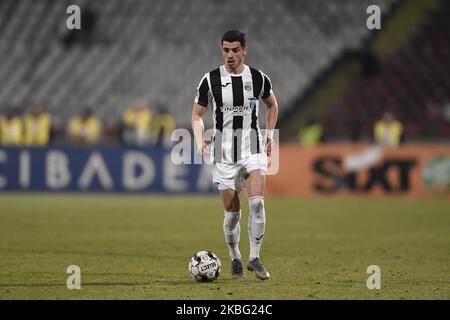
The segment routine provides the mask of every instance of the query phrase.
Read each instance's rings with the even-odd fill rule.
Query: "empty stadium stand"
[[[63,125],[69,117],[90,106],[107,122],[114,124],[134,99],[143,98],[151,105],[162,103],[172,112],[179,126],[189,126],[191,106],[196,87],[203,74],[222,63],[219,48],[220,35],[227,29],[236,28],[247,32],[249,43],[248,64],[264,70],[271,78],[278,96],[281,114],[291,107],[293,102],[329,64],[346,49],[359,47],[369,32],[365,24],[367,5],[376,4],[386,11],[395,0],[342,0],[338,1],[316,0],[296,0],[274,1],[266,0],[228,1],[208,0],[172,1],[150,0],[97,0],[93,1],[29,0],[2,0],[0,5],[0,113],[13,106],[24,112],[35,101],[41,102],[54,116],[56,123]],[[83,10],[88,3],[95,14],[91,41],[78,43],[69,36],[65,23],[68,16],[66,9],[69,4],[79,4]],[[388,84],[383,78],[373,79],[383,91],[403,79],[400,74],[389,78]],[[424,49],[420,57],[410,57],[411,48],[403,53],[409,60],[399,67],[404,69],[415,63],[415,59],[425,59],[427,54]],[[371,84],[360,84],[362,95]],[[384,78],[391,74],[388,67],[384,67]],[[359,101],[355,94],[349,101]],[[403,97],[408,103],[413,97]],[[425,77],[423,81],[436,81]]]
[[[322,120],[329,136],[346,139],[350,137],[356,123],[360,128],[360,136],[367,138],[372,136],[374,122],[380,118],[383,112],[388,110],[394,113],[404,126],[406,140],[440,140],[448,142],[450,137],[450,116],[445,116],[445,106],[450,107],[450,62],[448,58],[450,54],[450,19],[450,2],[442,1],[439,7],[426,17],[425,21],[417,27],[411,39],[401,48],[383,58],[379,63],[378,70],[374,76],[369,78],[361,77],[356,80],[347,94],[336,105],[332,106]]]

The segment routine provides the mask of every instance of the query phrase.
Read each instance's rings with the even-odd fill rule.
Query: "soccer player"
[[[262,72],[243,64],[248,51],[245,34],[236,30],[231,30],[224,33],[221,40],[221,47],[224,64],[210,72],[206,73],[199,83],[192,111],[192,126],[199,154],[211,156],[214,160],[213,181],[218,186],[225,211],[223,229],[231,260],[233,278],[243,278],[244,274],[241,254],[239,248],[241,210],[239,194],[245,186],[248,196],[249,211],[248,221],[248,231],[250,243],[250,251],[247,269],[255,273],[260,280],[268,279],[270,275],[259,258],[260,249],[264,235],[266,219],[264,202],[265,177],[268,159],[271,154],[274,130],[278,114],[278,106],[269,77]],[[205,132],[203,117],[209,106],[212,107],[214,126],[214,137],[210,147],[205,141]],[[259,99],[263,100],[267,107],[265,140],[262,136],[258,121]]]

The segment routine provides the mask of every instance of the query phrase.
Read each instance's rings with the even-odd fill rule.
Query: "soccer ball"
[[[199,251],[191,257],[188,267],[189,272],[196,281],[201,282],[209,282],[213,281],[219,277],[221,270],[222,263],[217,255],[210,251]]]

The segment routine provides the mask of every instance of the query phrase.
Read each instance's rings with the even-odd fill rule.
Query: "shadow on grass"
[[[100,256],[123,257],[139,258],[154,259],[172,257],[174,256],[170,254],[163,255],[161,254],[147,254],[127,253],[123,252],[101,251],[94,251],[69,250],[49,250],[39,249],[35,250],[15,249],[2,249],[0,252],[16,253],[29,254],[44,254],[67,255],[83,255]]]
[[[91,286],[95,287],[96,286],[133,286],[137,287],[142,286],[190,286],[194,285],[205,286],[214,286],[227,285],[231,283],[235,283],[235,279],[223,279],[217,280],[213,282],[203,283],[197,282],[193,279],[155,279],[148,281],[126,281],[122,282],[118,281],[114,281],[108,282],[109,281],[97,282],[81,282],[81,287],[83,288]],[[26,287],[30,288],[49,287],[61,287],[66,288],[66,283],[18,283],[10,282],[12,283],[0,283],[0,288],[15,287]],[[116,276],[117,274],[112,273],[107,275]],[[244,279],[242,283],[246,282]],[[102,275],[106,275],[103,272]]]
[[[192,280],[161,280],[157,281],[142,281],[120,282],[82,282],[80,287],[84,288],[92,286],[132,286],[132,287],[157,285],[169,285],[175,286],[192,284]],[[39,288],[40,287],[59,287],[66,288],[66,284],[56,283],[44,283],[40,284],[34,283],[0,283],[0,288],[17,287]]]

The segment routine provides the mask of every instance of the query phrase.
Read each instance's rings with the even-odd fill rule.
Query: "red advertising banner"
[[[327,144],[313,148],[308,148],[292,145],[280,146],[279,163],[279,172],[267,178],[267,195],[292,196],[349,195],[425,197],[436,196],[450,198],[450,146],[442,145],[407,145],[394,148],[383,148],[372,145],[352,144]]]

